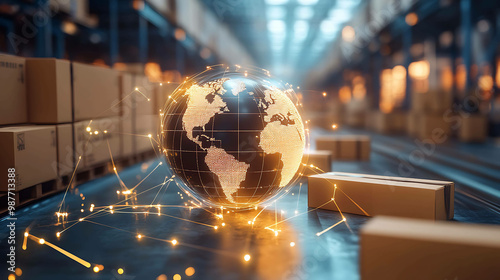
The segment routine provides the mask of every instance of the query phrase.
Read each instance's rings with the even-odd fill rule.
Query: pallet
[[[71,179],[72,173],[58,178],[28,187],[16,192],[15,198],[16,204],[15,203],[16,210],[21,207],[29,204],[46,197],[57,193],[66,190]],[[77,170],[71,188],[87,182],[113,173],[113,167],[111,162],[106,162],[81,170]],[[131,157],[115,160],[115,165],[119,170],[124,168],[156,157],[155,151],[148,151]],[[7,192],[0,192],[0,215],[4,215],[7,211],[8,203]]]

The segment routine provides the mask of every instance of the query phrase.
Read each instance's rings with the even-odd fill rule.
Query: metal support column
[[[470,75],[471,75],[471,65],[472,61],[471,52],[471,47],[472,25],[472,9],[471,0],[461,0],[460,6],[461,10],[461,21],[462,43],[462,57],[463,63],[465,67],[466,73],[466,77],[465,86],[466,94],[469,94],[472,83]]]
[[[410,51],[412,43],[412,31],[411,26],[408,26],[402,36],[403,43],[404,65],[404,66],[406,70],[406,92],[402,108],[407,111],[410,107],[411,99],[411,79],[409,75],[409,66],[412,61],[411,55]]]
[[[143,16],[139,16],[139,35],[138,33],[139,41],[139,61],[144,64],[147,63],[148,57],[148,22]]]
[[[15,54],[16,51],[14,45],[15,43],[13,37],[15,36],[14,31],[14,25],[12,21],[6,19],[0,18],[0,26],[1,26],[5,27],[6,31],[5,33],[7,36],[6,35],[7,41],[7,50],[9,54]]]
[[[109,19],[110,23],[109,30],[109,64],[111,67],[117,62],[119,50],[119,46],[118,23],[118,0],[109,0]]]
[[[52,32],[51,15],[50,8],[48,0],[39,0],[37,3],[38,8],[33,17],[33,22],[37,29],[36,42],[36,53],[35,53],[37,57],[52,57]]]

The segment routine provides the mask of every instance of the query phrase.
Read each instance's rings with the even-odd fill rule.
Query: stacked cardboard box
[[[385,113],[377,111],[369,115],[367,122],[371,122],[371,128],[380,133],[386,134],[390,134],[401,133],[405,132],[407,123],[407,114],[404,112],[397,112]]]
[[[0,163],[0,168],[5,171],[1,173],[0,177],[3,182],[0,191],[7,191],[7,183],[8,175],[7,170],[10,168],[15,168],[15,181],[16,187],[15,191],[19,191],[32,186],[48,181],[53,180],[57,178],[57,168],[54,167],[57,160],[56,131],[55,126],[48,126],[26,126],[8,127],[0,128],[0,148],[2,156]]]
[[[371,142],[370,137],[366,136],[352,135],[337,135],[335,136],[321,136],[316,139],[316,149],[330,151],[333,159],[342,160],[369,160],[371,151]]]
[[[384,215],[437,220],[444,220],[453,218],[454,186],[453,182],[383,176],[331,172],[317,175],[309,176],[308,183],[308,205],[311,207],[344,212],[369,216]]]
[[[411,106],[411,110],[408,115],[407,122],[407,131],[408,135],[422,139],[432,138],[434,134],[445,134],[447,139],[451,132],[451,124],[445,119],[445,113],[451,109],[452,103],[452,97],[451,92],[442,90],[432,90],[425,93],[413,92],[411,96],[412,103]]]
[[[379,279],[383,280],[402,279],[497,279],[500,274],[500,267],[498,263],[500,256],[500,227],[491,225],[478,225],[447,222],[435,222],[420,220],[389,217],[375,217],[362,228],[360,234],[360,271],[362,279]]]
[[[302,175],[306,176],[323,173],[331,171],[332,155],[332,151],[316,150],[311,151],[304,152],[304,158],[307,166],[305,166],[303,170]]]
[[[462,119],[461,127],[460,125],[458,135],[460,141],[467,142],[483,142],[486,140],[488,132],[488,121],[487,116],[481,115],[470,115],[470,116]]]
[[[2,88],[0,96],[0,125],[5,125],[25,123],[27,122],[27,110],[26,83],[25,60],[24,58],[7,55],[0,55],[0,84]]]

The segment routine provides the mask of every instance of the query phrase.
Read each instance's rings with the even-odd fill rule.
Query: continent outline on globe
[[[294,104],[285,91],[272,84],[260,83],[253,79],[235,73],[201,82],[194,82],[179,91],[172,109],[165,111],[167,117],[171,116],[170,122],[166,117],[163,130],[167,133],[164,152],[175,172],[179,174],[188,187],[194,189],[197,194],[218,205],[239,207],[252,206],[257,203],[261,203],[277,194],[292,181],[300,167],[306,142],[306,135],[300,114]],[[246,143],[255,150],[242,150],[232,142]],[[255,129],[240,129],[240,118],[246,119],[245,125]],[[248,100],[253,100],[256,108],[250,108]],[[235,115],[238,120],[236,129],[236,121],[227,118]],[[212,173],[213,180],[208,179],[207,171]],[[262,163],[260,173],[257,166],[260,159]],[[182,139],[184,135],[194,146]],[[190,162],[196,160],[196,167]],[[182,146],[191,148],[186,151]],[[167,135],[173,130],[172,136]],[[225,146],[233,148],[228,150]],[[233,134],[237,134],[237,140]]]

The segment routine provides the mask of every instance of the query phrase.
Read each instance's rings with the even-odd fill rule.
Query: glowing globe
[[[306,141],[305,129],[300,115],[295,105],[299,102],[290,86],[285,86],[271,79],[266,70],[244,70],[237,65],[234,69],[227,67],[218,67],[210,68],[180,85],[169,97],[162,112],[161,133],[161,147],[164,155],[176,177],[181,179],[184,190],[189,194],[190,198],[210,206],[238,208],[245,208],[272,201],[285,193],[297,178],[298,171],[302,166],[302,159]]]

